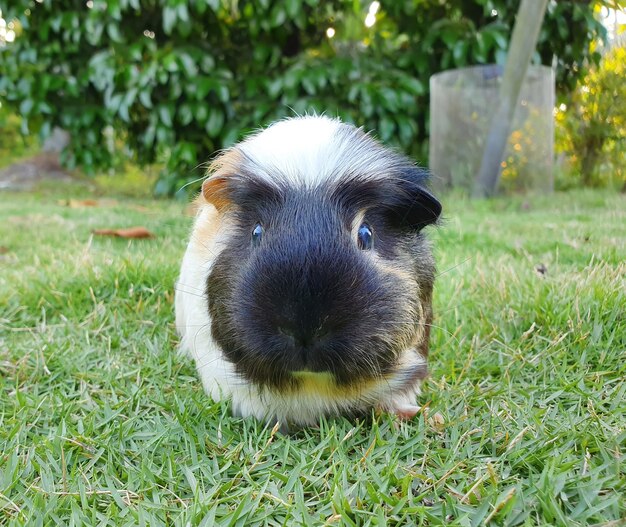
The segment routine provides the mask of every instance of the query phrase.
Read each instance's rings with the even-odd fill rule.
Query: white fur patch
[[[305,117],[282,120],[272,125],[268,128],[242,142],[238,148],[257,165],[263,168],[268,175],[279,175],[286,176],[292,183],[301,182],[308,185],[313,185],[329,177],[330,168],[333,164],[332,159],[328,159],[328,153],[334,151],[332,147],[335,135],[342,124],[339,120],[315,117]]]
[[[295,186],[314,187],[340,179],[344,176],[356,173],[375,179],[384,178],[394,157],[365,133],[336,119],[320,116],[306,116],[282,120],[248,138],[234,148],[242,153],[254,166],[256,175],[278,183],[285,183]]]
[[[189,243],[181,267],[180,275],[175,287],[176,328],[181,338],[179,346],[180,351],[193,357],[205,389],[214,400],[220,400],[223,395],[229,395],[231,391],[230,385],[236,378],[233,365],[224,359],[221,349],[211,336],[211,318],[208,312],[208,304],[205,290],[208,277],[216,258],[223,249],[228,236],[228,227],[212,205],[204,204],[199,209]]]

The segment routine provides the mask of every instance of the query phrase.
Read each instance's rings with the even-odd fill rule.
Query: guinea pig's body
[[[426,374],[434,266],[429,245],[421,229],[437,220],[442,207],[426,189],[426,173],[395,152],[386,149],[361,130],[326,117],[301,117],[278,122],[223,153],[213,164],[198,201],[198,212],[176,290],[176,324],[181,337],[181,348],[194,357],[204,387],[214,400],[231,398],[235,414],[288,424],[316,424],[322,415],[349,415],[376,408],[406,417],[415,415],[420,383]]]

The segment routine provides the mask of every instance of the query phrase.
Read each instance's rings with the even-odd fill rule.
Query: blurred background
[[[309,112],[323,112],[374,131],[383,142],[394,145],[434,171],[436,187],[469,190],[479,166],[520,2],[516,0],[337,0],[322,2],[314,0],[0,0],[0,187],[13,188],[41,177],[69,178],[78,174],[121,191],[187,196],[203,173],[206,161],[253,130],[279,118]],[[626,49],[624,4],[617,0],[550,0],[547,6],[501,166],[499,192],[592,186],[626,190]]]

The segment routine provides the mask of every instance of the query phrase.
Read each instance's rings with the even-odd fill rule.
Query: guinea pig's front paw
[[[445,422],[443,415],[439,412],[429,412],[428,403],[422,407],[403,401],[392,401],[391,405],[381,408],[381,410],[396,416],[402,420],[409,420],[414,418],[419,413],[423,413],[425,421],[427,422],[429,426],[439,432],[443,429]]]
[[[392,413],[401,419],[405,420],[409,420],[415,417],[422,408],[416,405],[405,404],[401,404],[403,405],[399,405],[392,409],[391,413]]]
[[[409,420],[414,418],[420,411],[421,407],[412,402],[405,396],[382,403],[377,408],[378,411],[394,415],[403,420]]]

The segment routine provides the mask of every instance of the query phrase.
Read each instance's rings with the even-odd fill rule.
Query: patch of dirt
[[[44,181],[72,182],[76,179],[65,169],[61,166],[58,153],[52,152],[44,152],[30,158],[13,164],[1,170],[0,171],[0,190],[33,190],[39,182]]]

